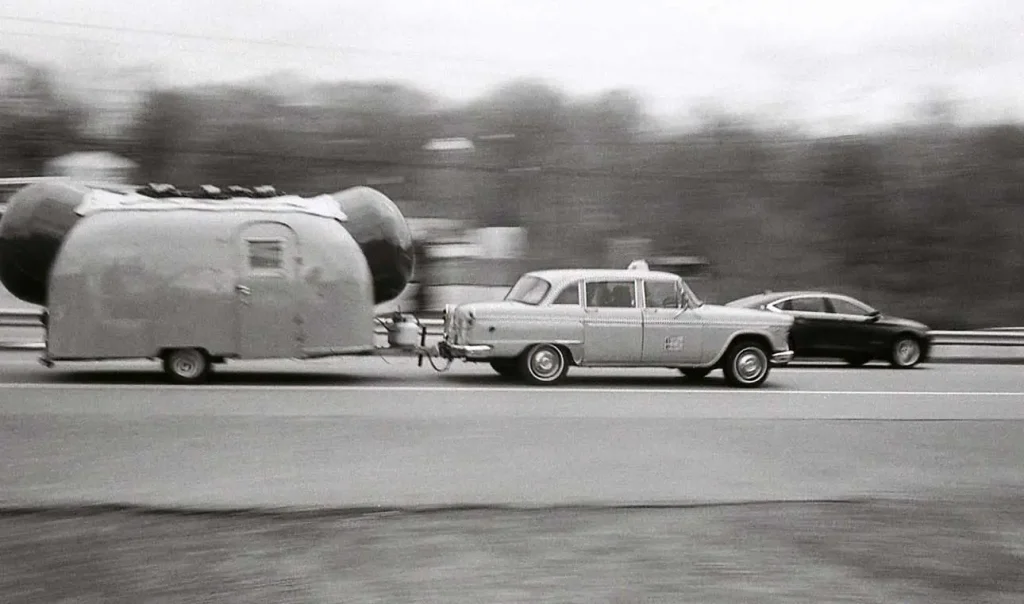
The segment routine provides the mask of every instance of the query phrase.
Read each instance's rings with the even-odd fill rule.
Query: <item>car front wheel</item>
[[[753,388],[761,386],[766,380],[770,371],[770,365],[768,355],[760,344],[752,341],[741,341],[731,346],[726,356],[723,368],[726,379],[729,384],[736,387]]]
[[[895,340],[892,347],[890,363],[895,367],[900,368],[909,368],[916,365],[921,361],[922,355],[921,345],[917,338],[910,336],[901,336]]]
[[[547,344],[536,344],[527,349],[520,359],[520,374],[528,383],[536,385],[552,385],[561,381],[565,376],[568,370],[568,362],[561,349],[555,345]]]

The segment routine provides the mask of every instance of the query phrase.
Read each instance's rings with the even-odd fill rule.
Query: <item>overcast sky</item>
[[[159,65],[159,82],[180,82],[235,79],[287,68],[326,79],[401,79],[458,101],[475,96],[513,77],[541,77],[571,93],[582,94],[620,87],[634,89],[658,115],[682,113],[698,101],[714,99],[737,111],[780,111],[794,119],[815,123],[877,123],[906,114],[910,105],[929,91],[938,91],[965,103],[968,117],[1024,119],[1024,0],[1012,0],[512,0],[177,0],[154,3],[137,0],[4,0],[0,5],[0,47],[31,59],[97,74],[97,86],[104,85],[102,69],[109,65]],[[163,31],[181,35],[167,36],[112,30],[105,27]],[[216,38],[263,40],[272,44],[253,44]],[[90,29],[31,20],[88,24]]]

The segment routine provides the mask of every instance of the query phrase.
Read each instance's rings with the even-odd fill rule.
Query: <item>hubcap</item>
[[[920,354],[920,350],[918,345],[914,340],[904,339],[897,344],[896,354],[898,362],[902,365],[910,365],[914,363],[918,360]]]
[[[546,380],[551,379],[557,376],[561,369],[562,360],[560,356],[556,351],[549,348],[543,348],[533,353],[530,363],[531,371],[536,378]]]
[[[743,350],[737,357],[735,363],[736,371],[740,379],[746,382],[753,382],[760,378],[764,371],[766,366],[766,360],[764,354],[757,349],[749,348]]]
[[[175,373],[185,378],[195,378],[200,374],[202,366],[202,362],[196,351],[182,351],[175,354],[172,360],[172,367]]]

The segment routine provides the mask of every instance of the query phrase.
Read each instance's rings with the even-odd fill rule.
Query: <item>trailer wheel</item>
[[[165,351],[163,358],[163,368],[169,379],[174,383],[187,384],[201,383],[206,380],[210,372],[210,360],[207,354],[202,350],[194,348],[181,348]]]

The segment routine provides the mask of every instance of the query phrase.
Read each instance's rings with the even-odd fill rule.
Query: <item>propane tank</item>
[[[414,318],[408,315],[397,314],[394,318],[392,327],[388,331],[388,342],[391,347],[410,348],[417,346],[421,335],[421,328]]]

